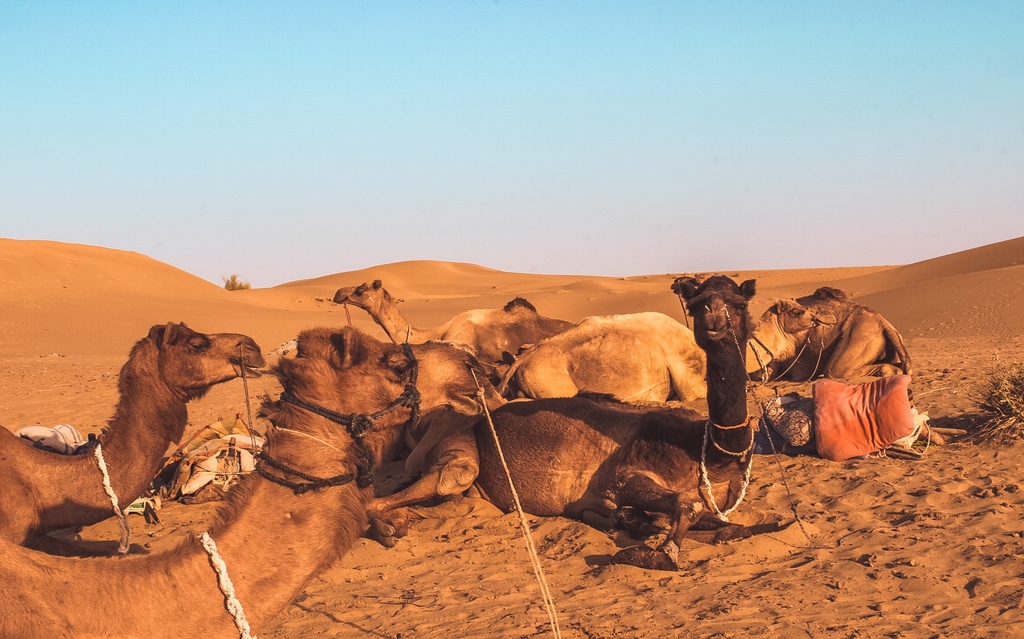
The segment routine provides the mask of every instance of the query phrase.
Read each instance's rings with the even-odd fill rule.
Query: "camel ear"
[[[163,340],[164,333],[166,329],[170,324],[166,325],[156,325],[152,326],[148,334],[147,338],[155,343],[160,344]]]
[[[756,293],[756,280],[752,279],[744,281],[740,285],[740,291],[743,296],[748,300],[754,297]]]
[[[373,281],[372,286],[375,289],[380,289],[382,286],[382,281],[379,279]]]
[[[671,288],[677,295],[681,295],[688,300],[695,296],[699,283],[695,278],[689,277],[681,277],[674,280]]]
[[[156,325],[151,328],[148,337],[161,346],[166,345],[172,345],[178,341],[180,331],[177,329],[185,324],[176,324],[169,321],[165,326]]]
[[[353,366],[365,361],[367,357],[367,349],[361,334],[355,329],[345,326],[340,332],[332,334],[331,341],[334,346],[337,353],[340,364],[344,365]]]

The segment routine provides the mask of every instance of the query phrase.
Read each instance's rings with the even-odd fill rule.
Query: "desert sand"
[[[732,519],[747,524],[784,524],[784,529],[717,546],[687,539],[679,572],[658,572],[611,564],[618,535],[564,518],[529,518],[563,637],[595,639],[618,637],[1024,637],[1024,443],[996,446],[966,438],[930,447],[921,461],[879,456],[839,463],[810,456],[756,456],[746,501]],[[12,430],[29,425],[72,424],[84,433],[98,432],[114,412],[117,374],[132,345],[154,325],[180,321],[201,332],[242,332],[256,339],[269,360],[304,328],[345,325],[350,319],[331,299],[337,288],[380,278],[414,326],[433,326],[466,309],[498,307],[517,295],[529,299],[543,315],[575,321],[591,315],[656,310],[683,321],[679,302],[668,286],[678,273],[620,277],[508,273],[463,263],[406,261],[255,290],[231,291],[139,254],[77,244],[0,239],[0,424]],[[268,627],[255,629],[263,639],[319,637],[553,637],[516,518],[469,496],[422,510],[409,535],[389,550],[367,539],[308,586]],[[901,331],[914,364],[914,399],[935,425],[971,430],[977,421],[977,386],[994,372],[1024,360],[1024,237],[904,266],[725,272],[736,279],[758,279],[755,318],[776,299],[802,296],[823,285],[836,286],[884,315]],[[169,547],[189,531],[203,531],[217,505],[165,503],[154,526],[133,515],[135,539],[151,553]],[[221,417],[247,412],[245,383],[234,379],[190,405],[190,433]],[[112,520],[64,536],[91,548],[116,548],[117,529]],[[247,381],[251,400],[281,390],[271,375]],[[387,337],[363,311],[351,309],[351,323],[381,340]],[[779,389],[809,395],[811,384],[784,384]],[[400,464],[381,468],[382,482],[398,475]]]

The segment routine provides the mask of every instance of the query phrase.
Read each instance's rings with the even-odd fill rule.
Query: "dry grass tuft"
[[[993,373],[989,379],[981,383],[976,396],[981,411],[979,425],[975,434],[979,440],[1006,443],[1024,440],[1024,365],[1016,364],[1007,369]]]
[[[229,277],[223,277],[224,284],[224,288],[229,291],[242,290],[247,290],[251,288],[250,283],[246,281],[242,281],[237,274],[233,274]]]

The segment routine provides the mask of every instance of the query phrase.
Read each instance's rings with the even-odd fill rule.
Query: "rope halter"
[[[402,348],[411,363],[410,377],[401,395],[384,408],[371,414],[348,414],[340,413],[300,398],[287,391],[281,393],[280,400],[291,404],[344,426],[351,437],[355,440],[357,460],[355,473],[345,473],[326,478],[319,477],[294,469],[271,457],[264,451],[258,453],[256,470],[260,475],[276,483],[290,488],[298,494],[331,486],[336,486],[355,481],[358,487],[365,488],[373,484],[375,465],[369,450],[365,444],[365,436],[373,430],[377,420],[402,407],[408,407],[411,412],[409,421],[414,427],[420,419],[420,394],[416,386],[418,375],[418,365],[409,343],[403,343]],[[306,483],[294,482],[266,470],[265,465],[301,479]],[[282,429],[283,432],[299,432],[289,429]]]

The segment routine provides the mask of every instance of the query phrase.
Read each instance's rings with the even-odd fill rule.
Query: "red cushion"
[[[895,375],[881,378],[873,382],[857,385],[850,385],[830,380],[822,380],[815,383],[813,389],[817,449],[820,456],[827,459],[840,461],[873,453],[914,432],[914,423],[907,389],[911,380],[909,375]]]

